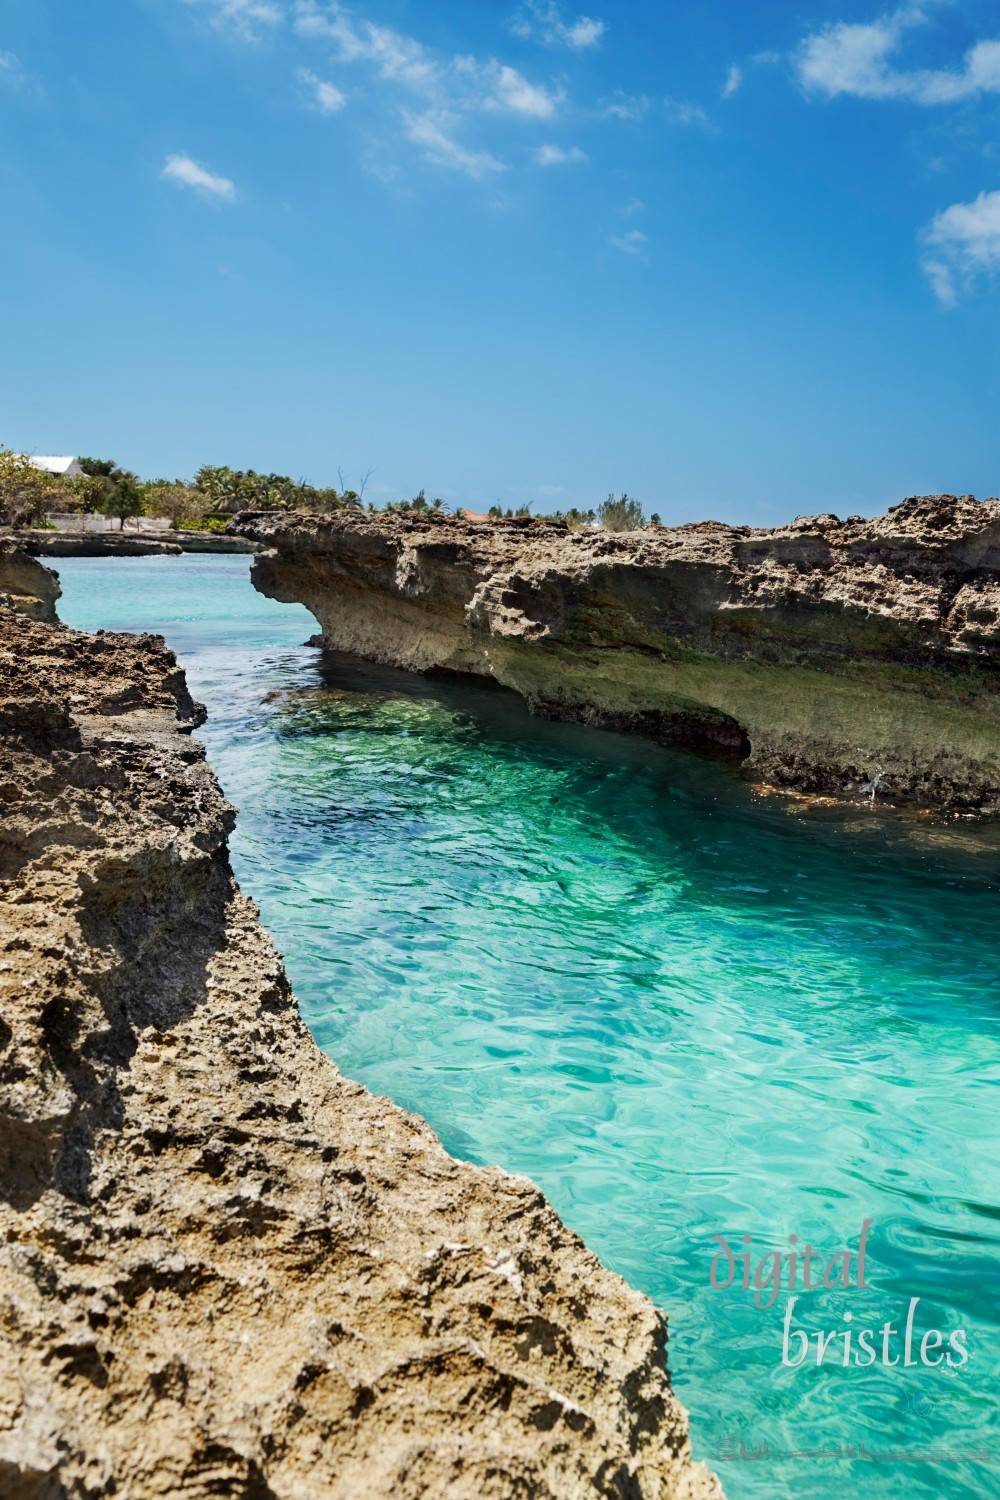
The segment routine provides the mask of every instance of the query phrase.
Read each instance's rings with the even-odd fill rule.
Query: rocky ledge
[[[165,533],[137,533],[103,532],[85,533],[33,530],[24,530],[15,534],[19,546],[32,556],[57,558],[100,557],[178,556],[183,553],[252,553],[259,549],[252,542],[224,533],[173,531]]]
[[[425,1123],[344,1078],[318,1050],[300,1018],[279,958],[230,873],[226,842],[234,817],[190,732],[203,716],[160,638],[80,633],[34,621],[0,602],[0,1315],[0,1492],[9,1500],[99,1496],[343,1500],[422,1497],[616,1497],[697,1500],[722,1494],[712,1475],[691,1461],[685,1414],[669,1390],[663,1321],[651,1304],[598,1263],[527,1180],[453,1161]],[[53,589],[36,563],[37,596]]]
[[[1000,813],[1000,501],[951,496],[912,497],[879,518],[811,516],[773,530],[705,523],[616,534],[590,529],[575,532],[529,520],[483,524],[431,516],[341,513],[326,517],[243,514],[232,528],[269,548],[254,563],[255,586],[275,599],[305,603],[320,623],[323,645],[415,670],[478,673],[516,690],[540,714],[635,731],[733,757],[755,779],[785,788],[841,796],[872,795],[954,811]]]

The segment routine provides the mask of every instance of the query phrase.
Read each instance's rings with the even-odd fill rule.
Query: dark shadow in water
[[[671,808],[681,803],[694,810],[716,857],[720,840],[730,845],[735,865],[740,866],[740,847],[754,846],[753,867],[768,868],[767,845],[774,843],[777,866],[801,860],[850,865],[852,878],[875,889],[889,860],[897,877],[908,876],[917,884],[913,899],[927,900],[927,882],[979,893],[1000,893],[1000,822],[946,819],[864,802],[819,806],[755,792],[735,767],[677,745],[657,744],[644,737],[533,716],[521,696],[489,679],[434,678],[378,665],[344,653],[324,652],[318,661],[322,689],[294,694],[296,714],[308,706],[307,721],[299,730],[289,723],[284,732],[322,734],[328,720],[331,733],[339,730],[336,701],[324,704],[325,692],[436,703],[500,755],[521,755],[527,748],[568,768],[579,768],[581,794],[592,793],[601,771],[640,776],[657,807],[654,824],[645,823],[618,800],[601,809],[590,794],[587,814],[602,812],[616,833],[658,850],[673,834]],[[706,872],[715,883],[720,872],[714,862]]]

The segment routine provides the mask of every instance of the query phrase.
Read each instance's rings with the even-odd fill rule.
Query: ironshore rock
[[[863,785],[891,799],[953,810],[1000,813],[1000,501],[951,496],[912,497],[879,518],[811,516],[772,530],[707,523],[626,533],[567,529],[529,520],[483,524],[434,515],[340,512],[324,518],[247,512],[231,523],[235,531],[268,547],[253,564],[255,586],[279,600],[303,602],[320,622],[323,645],[414,670],[476,673],[515,689],[541,714],[632,730],[730,756],[757,779],[805,792],[858,796]]]
[[[204,717],[160,638],[81,633],[33,621],[0,600],[0,1491],[6,1500],[99,1496],[341,1500],[613,1496],[628,1500],[719,1500],[718,1481],[690,1458],[687,1423],[666,1376],[664,1321],[648,1300],[600,1265],[527,1180],[452,1160],[425,1123],[341,1076],[305,1030],[278,956],[230,871],[226,842],[234,817],[190,732]],[[18,565],[19,599],[51,596],[54,580],[40,564]]]
[[[177,556],[185,552],[204,553],[251,553],[257,550],[254,543],[222,533],[202,531],[173,531],[165,533],[78,532],[60,531],[22,530],[16,533],[17,542],[24,551],[34,556],[51,558]]]
[[[0,597],[4,598],[9,606],[33,619],[55,622],[56,617],[55,604],[61,592],[56,574],[41,565],[10,537],[0,537]]]

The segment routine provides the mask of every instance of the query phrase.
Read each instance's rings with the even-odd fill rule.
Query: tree
[[[361,477],[361,491],[344,489],[343,472],[339,471],[341,491],[333,487],[319,488],[279,473],[263,474],[253,470],[239,471],[226,466],[204,465],[196,474],[191,489],[203,500],[199,514],[209,511],[232,513],[245,509],[278,511],[295,510],[323,513],[344,509],[361,509],[364,487],[374,469]]]
[[[494,519],[505,519],[526,518],[531,516],[530,503],[521,505],[515,509],[508,507],[505,512],[498,502],[489,508],[488,515]],[[551,520],[558,518],[540,516],[534,519],[543,520]],[[562,519],[561,514],[558,519]]]
[[[0,523],[16,527],[35,525],[43,519],[53,484],[51,478],[35,468],[29,456],[0,448]]]
[[[125,520],[139,515],[143,509],[143,497],[137,476],[125,470],[114,482],[107,491],[101,508],[104,514],[118,517],[120,521],[120,529],[123,530]]]
[[[122,472],[114,461],[89,457],[80,457],[77,461],[86,476],[104,478],[114,478]]]
[[[573,531],[582,529],[587,526],[593,526],[595,522],[595,513],[593,509],[583,511],[576,507],[572,507],[561,517],[569,530]]]
[[[629,531],[645,527],[645,519],[641,503],[623,493],[617,500],[612,492],[598,508],[597,514],[602,528],[613,531]]]
[[[421,489],[415,497],[408,501],[397,501],[388,503],[385,508],[387,513],[404,514],[414,513],[419,514],[432,513],[443,516],[449,513],[449,506],[439,497],[431,501],[427,500],[424,489]],[[341,499],[347,504],[355,504],[348,495]],[[367,508],[371,511],[378,509],[370,501]],[[361,497],[356,497],[359,503]]]
[[[194,476],[194,486],[206,497],[210,508],[216,510],[220,509],[223,501],[228,498],[231,487],[232,470],[223,466],[203,465]]]
[[[302,485],[296,495],[294,508],[318,514],[322,514],[343,509],[362,509],[362,501],[359,492],[349,490],[340,492],[333,488],[315,488],[311,486]]]
[[[143,487],[144,506],[148,514],[170,518],[173,529],[177,529],[183,520],[199,520],[211,506],[208,498],[202,491],[179,481],[159,481]]]
[[[92,495],[102,492],[104,481],[85,475],[59,479],[59,485],[63,503],[59,508],[69,513],[91,511],[97,507],[92,503]]]
[[[371,466],[361,477],[359,482],[360,488],[356,491],[351,491],[347,490],[346,484],[342,467],[338,467],[338,478],[340,483],[342,495],[350,495],[355,496],[359,502],[363,499],[365,489],[371,477],[377,471]]]

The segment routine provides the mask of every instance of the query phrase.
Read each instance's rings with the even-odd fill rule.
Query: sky
[[[627,491],[668,523],[710,518],[768,525],[816,511],[874,514],[912,493],[1000,491],[1000,9],[992,0],[929,0],[888,9],[848,0],[628,0],[357,0],[2,0],[0,7],[0,443],[27,452],[107,456],[145,476],[190,476],[203,462],[287,473],[317,484],[359,484],[376,504],[418,493],[481,509],[496,501],[545,513]]]

